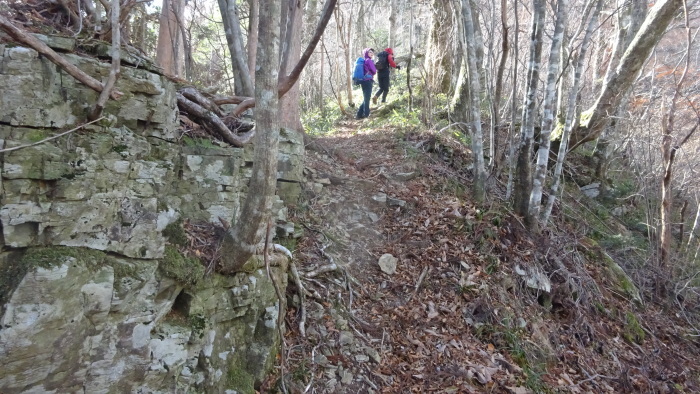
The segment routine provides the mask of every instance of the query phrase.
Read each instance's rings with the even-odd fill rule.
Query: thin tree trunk
[[[287,0],[284,4],[288,4],[288,17],[286,35],[282,37],[282,61],[280,65],[280,72],[283,76],[292,71],[293,66],[298,62],[301,50],[302,26],[302,21],[303,11],[301,7],[301,2],[297,0]],[[299,84],[295,82],[285,95],[280,97],[280,122],[281,126],[299,132],[303,132],[303,127],[301,121],[301,115],[299,91]]]
[[[542,42],[545,14],[545,0],[533,0],[533,11],[530,41],[530,58],[528,67],[527,86],[523,108],[521,129],[516,168],[515,188],[518,192],[514,196],[514,206],[517,214],[528,219],[528,206],[530,193],[532,189],[531,160],[533,147],[536,98],[541,64]]]
[[[594,0],[596,4],[594,9],[590,16],[584,36],[580,45],[579,53],[577,54],[573,63],[572,85],[568,95],[565,122],[560,143],[553,175],[553,181],[545,208],[542,214],[541,222],[544,227],[549,220],[559,188],[563,169],[563,165],[567,152],[569,137],[572,129],[577,119],[577,105],[579,90],[585,57],[592,38],[598,16],[602,7],[603,0]],[[588,10],[583,16],[582,23],[586,21]],[[571,53],[573,48],[568,48]]]
[[[218,0],[220,10],[225,31],[225,34],[231,58],[234,75],[235,89],[235,94],[238,95],[252,97],[254,93],[254,87],[249,73],[247,57],[248,56],[244,49],[242,32],[240,26],[240,21],[235,0]]]
[[[517,84],[519,51],[518,47],[519,37],[518,0],[513,0],[513,12],[516,17],[514,19],[514,31],[513,46],[514,50],[512,74],[511,112],[511,118],[507,140],[508,142],[508,173],[506,189],[506,200],[510,200],[512,193],[514,181],[514,168],[513,161],[515,154],[515,150],[513,134],[514,134],[516,124],[517,104]]]
[[[242,208],[240,216],[234,225],[226,234],[222,244],[222,272],[230,274],[239,270],[257,250],[265,238],[266,230],[271,217],[276,185],[279,137],[280,133],[278,84],[279,80],[280,26],[276,23],[268,23],[265,28],[260,30],[256,76],[255,97],[260,104],[255,112],[256,127],[260,130],[256,134],[254,146],[254,161],[248,193]],[[260,20],[279,21],[281,16],[280,0],[260,0]]]
[[[492,147],[494,167],[499,167],[501,161],[498,146],[498,131],[500,128],[501,119],[500,118],[500,108],[502,96],[503,81],[503,77],[508,58],[509,48],[508,37],[507,8],[506,0],[501,0],[500,9],[502,38],[501,47],[501,56],[496,76],[494,97],[492,107],[493,120],[492,125],[492,132],[495,136],[492,143]]]
[[[671,210],[673,202],[672,188],[673,166],[677,152],[689,139],[695,132],[700,124],[700,118],[696,123],[694,127],[688,132],[684,138],[679,141],[672,135],[675,130],[675,119],[678,102],[682,95],[681,90],[687,77],[690,66],[691,46],[692,40],[687,7],[685,13],[686,42],[685,63],[681,78],[677,82],[668,113],[662,120],[662,147],[661,145],[664,169],[664,173],[661,184],[661,209],[660,216],[661,220],[660,245],[660,267],[662,270],[669,267],[671,251],[672,229]],[[663,285],[658,289],[663,292]]]
[[[479,71],[477,63],[476,35],[475,30],[474,19],[470,0],[462,0],[462,7],[465,38],[465,43],[467,47],[467,57],[470,86],[470,103],[469,107],[470,111],[472,148],[474,159],[474,168],[473,195],[475,200],[479,203],[485,201],[486,191],[485,181],[486,179],[486,174],[483,150],[483,133],[481,127],[481,116],[480,112],[481,94],[481,89]]]
[[[103,90],[99,96],[95,107],[89,117],[89,120],[95,120],[100,117],[112,90],[120,73],[120,63],[121,59],[120,52],[121,43],[119,23],[120,11],[120,0],[112,0],[112,6],[110,11],[111,17],[111,23],[113,27],[116,26],[116,28],[112,28],[111,67],[107,81]]]
[[[390,0],[390,6],[389,27],[388,42],[387,46],[391,48],[395,47],[397,42],[396,39],[397,32],[396,23],[396,18],[398,10],[397,11],[398,5],[398,0]]]
[[[249,14],[248,39],[247,43],[248,61],[248,70],[252,84],[255,85],[255,69],[257,53],[259,22],[260,21],[259,14],[259,0],[248,0],[250,16]]]
[[[525,221],[530,226],[530,230],[537,231],[538,222],[540,211],[542,196],[549,158],[550,146],[550,136],[553,126],[556,107],[556,86],[559,73],[560,53],[568,11],[568,7],[567,0],[558,0],[557,5],[556,18],[549,59],[547,80],[545,88],[544,109],[539,141],[539,145],[532,187],[529,202],[528,215]]]

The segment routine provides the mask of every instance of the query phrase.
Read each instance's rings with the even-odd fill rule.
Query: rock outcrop
[[[177,252],[169,253],[163,229],[181,219],[219,223],[240,220],[239,208],[247,190],[252,148],[238,149],[187,136],[179,127],[175,84],[160,74],[140,67],[139,60],[127,56],[116,88],[125,94],[119,101],[109,101],[101,121],[54,140],[2,153],[0,160],[1,225],[3,250],[0,255],[0,392],[173,392],[188,389],[210,392],[250,391],[270,367],[279,339],[275,324],[280,306],[266,272],[255,261],[248,265],[248,271],[229,277],[214,276],[187,278],[168,268]],[[13,148],[32,144],[84,123],[98,95],[31,49],[0,43],[0,148]],[[279,179],[286,186],[275,206],[282,234],[294,230],[286,221],[285,203],[298,198],[304,155],[301,135],[282,130]],[[99,80],[106,80],[110,66],[96,58],[67,53],[62,56]],[[282,288],[286,285],[286,264],[282,258],[272,270]]]

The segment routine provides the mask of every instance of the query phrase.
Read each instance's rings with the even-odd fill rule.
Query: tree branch
[[[308,62],[318,43],[333,13],[337,0],[327,0],[324,6],[323,13],[317,24],[314,34],[301,57],[299,61],[289,75],[279,77],[278,87],[279,97],[284,96],[294,85]],[[256,103],[254,98],[248,98],[243,101],[231,112],[230,117],[239,117],[242,113],[251,108],[255,107]]]
[[[45,44],[33,36],[28,34],[21,29],[15,26],[4,16],[0,15],[0,29],[4,30],[13,38],[19,42],[32,48],[66,71],[70,75],[90,88],[100,93],[105,89],[104,85],[99,81],[88,75],[82,71],[76,66],[70,63]],[[114,90],[109,96],[115,100],[122,96],[121,92]]]
[[[120,72],[120,64],[121,60],[120,53],[121,41],[119,24],[120,10],[120,0],[113,0],[112,3],[111,15],[112,31],[112,56],[111,67],[107,82],[106,83],[103,90],[100,94],[95,107],[92,113],[89,117],[90,120],[96,119],[100,116],[113,89]]]

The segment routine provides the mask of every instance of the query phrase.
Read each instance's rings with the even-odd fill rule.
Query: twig
[[[7,152],[38,145],[60,137],[80,129],[86,126],[104,119],[104,116],[99,118],[81,125],[67,131],[31,144],[23,145],[5,149],[0,149],[0,153]]]
[[[407,302],[410,302],[413,297],[416,296],[419,290],[422,283],[430,270],[431,270],[430,267],[424,267],[414,288],[414,290],[412,294],[408,298]]]

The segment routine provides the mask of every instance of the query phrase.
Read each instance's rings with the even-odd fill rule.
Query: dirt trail
[[[288,314],[288,326],[296,328],[287,336],[287,368],[298,380],[291,392],[344,393],[399,392],[434,390],[458,392],[480,391],[472,385],[475,379],[493,386],[492,374],[501,373],[505,379],[518,369],[502,355],[492,352],[472,338],[465,326],[463,311],[466,302],[459,284],[470,275],[478,275],[481,262],[471,249],[473,233],[466,231],[465,222],[473,213],[473,209],[453,195],[456,190],[444,190],[447,178],[462,176],[443,164],[433,162],[417,148],[431,142],[426,138],[415,140],[387,130],[357,131],[360,122],[348,122],[331,136],[318,139],[307,152],[308,206],[298,210],[295,220],[303,226],[305,233],[295,252],[299,270],[309,293],[304,303],[306,310],[305,338],[299,328],[301,313],[297,308]],[[387,253],[398,259],[396,273],[388,274],[379,269],[378,260]]]
[[[583,264],[576,251],[578,240],[568,234],[550,234],[535,242],[523,231],[520,222],[492,201],[478,209],[469,202],[468,153],[461,144],[427,133],[400,133],[387,129],[364,130],[368,121],[348,121],[334,134],[316,139],[307,147],[305,198],[290,214],[305,232],[293,251],[306,298],[300,303],[296,286],[290,286],[287,294],[290,299],[284,359],[290,393],[396,393],[419,392],[459,393],[600,392],[669,392],[680,386],[694,391],[698,384],[697,344],[684,339],[683,322],[650,305],[643,310],[632,310],[632,303],[617,296],[596,264]],[[532,290],[521,279],[518,267],[530,267],[542,262],[555,262],[560,265],[547,268],[552,284],[551,295]],[[396,272],[384,273],[377,262],[388,254],[396,259]],[[269,392],[272,379],[260,391]],[[570,283],[580,284],[572,292]]]

